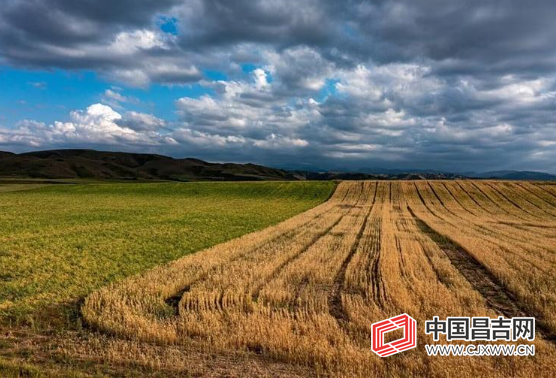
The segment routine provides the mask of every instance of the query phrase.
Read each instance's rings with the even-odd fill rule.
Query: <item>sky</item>
[[[465,0],[233,0],[3,0],[0,9],[0,150],[15,152],[64,148],[80,148],[162,154],[178,157],[193,157],[216,162],[249,162],[291,169],[369,171],[379,169],[434,169],[455,172],[501,170],[532,170],[556,173],[556,3],[552,0]]]

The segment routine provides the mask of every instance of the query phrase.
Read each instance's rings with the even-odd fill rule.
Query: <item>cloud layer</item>
[[[75,146],[96,146],[128,150],[136,149],[216,160],[248,161],[298,168],[358,169],[380,167],[425,167],[450,170],[523,169],[554,170],[553,162],[556,158],[556,127],[553,115],[556,105],[556,24],[553,19],[556,9],[554,1],[454,1],[436,0],[414,1],[250,0],[132,1],[8,0],[0,11],[0,62],[12,66],[39,69],[93,70],[113,84],[147,89],[154,84],[177,86],[196,83],[208,91],[200,97],[176,96],[174,103],[177,119],[167,120],[128,109],[139,100],[115,88],[102,94],[102,103],[69,113],[66,120],[49,124],[27,119],[12,127],[0,127],[0,144],[15,149]],[[212,79],[203,72],[220,71],[225,79]],[[244,65],[253,66],[246,75]],[[169,22],[172,28],[160,27]]]

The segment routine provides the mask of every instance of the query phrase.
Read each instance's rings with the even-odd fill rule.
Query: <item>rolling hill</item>
[[[136,180],[169,180],[192,181],[200,180],[223,181],[292,180],[297,176],[286,171],[252,164],[238,164],[230,163],[222,164],[205,162],[201,160],[188,158],[184,159],[176,159],[162,155],[96,151],[92,150],[77,149],[73,150],[54,150],[15,154],[0,151],[0,176],[18,178],[69,179],[113,179]]]

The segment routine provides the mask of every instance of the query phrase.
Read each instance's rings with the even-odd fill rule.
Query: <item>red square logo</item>
[[[417,332],[415,319],[406,314],[403,314],[372,324],[372,350],[381,357],[385,357],[399,353],[416,347]],[[404,336],[403,338],[384,344],[384,334],[402,328],[404,331]]]

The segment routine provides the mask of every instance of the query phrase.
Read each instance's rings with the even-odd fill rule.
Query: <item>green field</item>
[[[279,222],[308,209],[326,200],[335,188],[332,182],[266,182],[257,183],[143,183],[56,185],[0,185],[0,325],[23,325],[39,328],[64,328],[78,326],[79,302],[94,289],[188,254]]]

